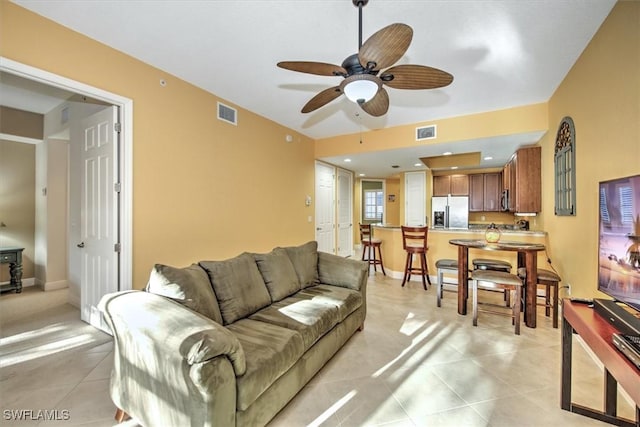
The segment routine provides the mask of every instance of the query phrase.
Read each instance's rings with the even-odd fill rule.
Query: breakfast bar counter
[[[446,258],[456,260],[458,256],[457,247],[448,242],[453,239],[468,239],[481,240],[485,238],[485,228],[455,229],[429,228],[427,241],[428,245],[427,258],[430,276],[435,280],[436,272],[435,264],[437,260]],[[402,246],[402,235],[400,225],[386,224],[373,224],[373,236],[382,240],[381,247],[385,269],[388,276],[401,279],[403,275],[406,256]],[[508,230],[501,229],[502,239],[510,241],[545,245],[547,233],[542,231]],[[514,268],[514,274],[517,263],[517,252],[496,251],[491,253],[491,258],[510,262]],[[487,258],[487,253],[481,249],[469,248],[469,258]],[[547,254],[545,250],[537,252],[537,265],[542,268],[547,264]]]

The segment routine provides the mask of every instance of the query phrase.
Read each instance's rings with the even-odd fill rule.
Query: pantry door
[[[335,175],[334,168],[316,161],[315,172],[315,196],[316,200],[315,211],[315,220],[316,230],[315,237],[318,244],[318,250],[334,254],[336,253],[335,248]]]
[[[353,255],[353,173],[345,170],[338,169],[337,202],[338,200],[337,213],[338,218],[337,223],[337,236],[338,242],[337,255],[345,257]]]
[[[407,172],[405,175],[405,225],[410,226],[423,226],[427,224],[426,219],[426,176],[425,172]]]

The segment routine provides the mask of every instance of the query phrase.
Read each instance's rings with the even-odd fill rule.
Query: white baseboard
[[[48,282],[44,284],[43,289],[45,291],[59,290],[60,289],[68,288],[68,282],[65,278],[65,280],[56,281],[52,282]]]
[[[396,279],[402,280],[404,276],[404,271],[397,271],[391,270],[385,267],[385,272],[387,276]],[[421,275],[413,273],[411,276],[410,282],[422,282]],[[431,283],[435,286],[437,277],[433,275],[429,275]],[[380,272],[382,271],[376,267],[377,271]],[[372,266],[369,270],[373,270]]]
[[[35,286],[36,282],[35,283],[35,278],[23,278],[22,281],[22,287],[24,288],[28,287]],[[1,282],[0,284],[4,285],[10,283],[10,281],[5,281],[7,282]]]

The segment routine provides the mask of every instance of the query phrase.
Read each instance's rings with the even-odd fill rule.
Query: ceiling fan
[[[453,81],[453,76],[445,71],[422,65],[401,65],[390,67],[403,56],[411,43],[413,31],[410,26],[400,23],[394,23],[379,30],[362,44],[362,9],[370,0],[351,0],[359,11],[359,52],[348,57],[343,61],[341,66],[319,62],[297,61],[285,61],[277,63],[278,67],[294,71],[325,76],[340,76],[344,78],[340,85],[323,90],[309,100],[302,109],[301,113],[309,113],[329,103],[344,93],[350,100],[357,103],[367,113],[376,117],[384,115],[388,111],[389,103],[388,94],[383,85],[398,89],[432,89],[447,86]]]

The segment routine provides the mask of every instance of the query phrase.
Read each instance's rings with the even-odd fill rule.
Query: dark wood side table
[[[10,276],[10,281],[8,284],[0,285],[0,292],[10,291],[14,290],[18,293],[22,292],[22,273],[23,269],[22,264],[22,253],[25,248],[13,247],[0,247],[0,263],[5,264],[5,263],[9,264]]]
[[[640,426],[640,378],[640,371],[612,344],[612,334],[619,332],[616,328],[599,315],[594,309],[584,304],[574,303],[565,298],[562,305],[563,309],[562,336],[562,368],[561,391],[561,405],[562,409],[620,426]],[[604,411],[600,411],[571,402],[572,350],[572,336],[575,331],[579,335],[604,365]],[[617,386],[618,382],[624,388],[636,405],[636,422],[617,416]]]

